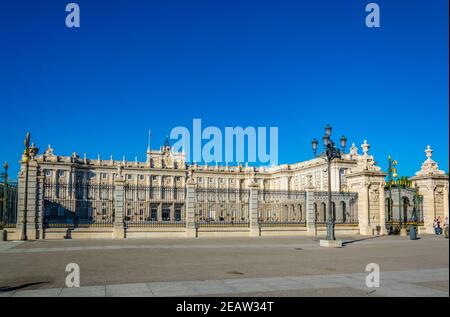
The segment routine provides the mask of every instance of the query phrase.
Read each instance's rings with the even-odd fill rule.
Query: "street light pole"
[[[323,137],[324,152],[319,156],[327,160],[328,182],[328,212],[326,225],[327,227],[327,235],[326,240],[335,240],[335,234],[334,229],[335,221],[333,213],[332,199],[331,186],[331,164],[333,160],[337,158],[340,159],[345,149],[347,138],[343,135],[340,139],[341,151],[337,148],[331,138],[332,127],[330,125],[326,125],[325,129],[325,133]],[[317,151],[318,143],[317,139],[314,138],[312,141],[312,146],[315,157]]]
[[[328,177],[328,204],[327,235],[327,240],[335,240],[335,236],[334,227],[335,226],[334,221],[332,206],[331,182],[331,160],[327,156]]]
[[[33,143],[30,148],[30,133],[27,133],[24,143],[25,147],[24,152],[22,156],[22,162],[25,163],[25,180],[24,205],[22,221],[21,240],[27,240],[27,232],[26,228],[27,224],[27,219],[28,197],[28,189],[29,167],[29,163],[34,157],[38,153],[39,149]]]

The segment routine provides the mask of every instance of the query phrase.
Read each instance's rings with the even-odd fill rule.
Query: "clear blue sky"
[[[68,155],[74,151],[95,158],[99,152],[106,159],[111,153],[119,160],[123,154],[131,161],[136,155],[144,161],[148,128],[153,132],[153,147],[158,147],[173,127],[180,125],[191,127],[193,118],[201,118],[204,125],[224,126],[279,126],[279,163],[291,163],[312,157],[310,139],[323,135],[323,127],[327,122],[335,127],[335,138],[343,134],[358,145],[366,138],[372,146],[371,151],[379,165],[386,169],[388,152],[398,160],[399,175],[413,175],[425,158],[423,151],[428,143],[435,149],[434,157],[447,172],[449,163],[448,53],[448,0],[375,1],[381,6],[381,29],[370,29],[365,26],[365,5],[371,1],[201,0],[124,0],[120,1],[78,0],[81,10],[81,29],[68,29],[65,25],[65,6],[69,1],[56,0],[22,1],[3,1],[0,10],[0,82],[1,132],[0,161],[10,161],[12,176],[16,175],[26,131],[31,131],[33,141],[43,150],[51,143],[57,154]]]

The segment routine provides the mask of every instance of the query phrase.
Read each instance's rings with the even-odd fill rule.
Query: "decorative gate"
[[[416,189],[409,187],[409,184],[392,183],[391,186],[386,186],[385,194],[386,200],[385,204],[386,226],[387,231],[391,234],[399,233],[402,228],[409,229],[409,225],[423,225],[423,197],[417,193]]]

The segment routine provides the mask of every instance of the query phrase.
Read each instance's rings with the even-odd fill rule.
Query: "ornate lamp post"
[[[24,207],[22,221],[21,240],[27,240],[27,234],[26,230],[27,222],[27,216],[28,194],[28,181],[29,167],[29,163],[35,156],[39,150],[33,143],[30,147],[29,143],[30,141],[30,133],[27,133],[24,143],[25,147],[24,152],[22,156],[22,162],[25,163],[25,184],[24,203]]]
[[[323,137],[324,152],[319,155],[327,161],[328,175],[328,206],[327,229],[327,235],[326,240],[335,240],[334,225],[335,220],[334,220],[331,195],[331,161],[337,158],[341,158],[346,146],[347,139],[344,135],[340,139],[341,151],[337,148],[331,138],[332,127],[330,125],[326,125],[325,129],[325,133]],[[315,157],[317,151],[318,143],[317,139],[312,139],[312,147]]]

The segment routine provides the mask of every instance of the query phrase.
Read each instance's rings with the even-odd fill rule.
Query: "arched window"
[[[346,222],[346,212],[347,214],[346,207],[346,203],[343,201],[341,201],[341,218],[342,222]]]
[[[407,197],[403,197],[402,199],[403,215],[403,221],[406,222],[408,221],[409,217],[408,213],[410,202],[409,204],[409,199]]]
[[[326,204],[323,202],[321,205],[322,209],[321,207],[322,216],[321,214],[321,220],[326,221]]]

